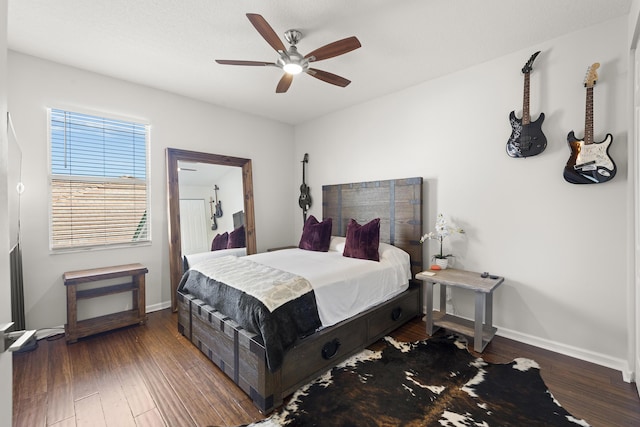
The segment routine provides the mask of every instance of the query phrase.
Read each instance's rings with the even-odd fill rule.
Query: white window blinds
[[[50,188],[51,192],[50,233],[51,248],[55,250],[99,246],[129,244],[149,241],[148,193],[147,170],[148,125],[88,115],[55,109],[51,109],[49,113],[50,155]]]

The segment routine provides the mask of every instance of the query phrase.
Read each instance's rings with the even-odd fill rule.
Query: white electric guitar
[[[593,89],[598,78],[597,70],[601,64],[595,63],[588,69],[584,84],[586,88],[586,106],[584,140],[578,140],[572,130],[568,135],[568,142],[572,152],[564,170],[564,177],[567,182],[575,184],[588,184],[608,182],[616,175],[616,165],[608,154],[608,150],[612,142],[613,138],[611,134],[607,134],[604,140],[600,142],[594,142],[593,137]]]

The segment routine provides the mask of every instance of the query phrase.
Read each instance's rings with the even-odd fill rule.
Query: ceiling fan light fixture
[[[283,67],[284,72],[289,73],[287,74],[295,75],[300,74],[303,70],[303,66],[295,62],[288,62],[290,63],[286,63]]]
[[[361,47],[359,40],[354,35],[328,44],[316,49],[304,56],[299,53],[296,46],[302,37],[302,32],[292,29],[285,32],[284,36],[290,47],[286,47],[270,25],[261,15],[247,12],[246,16],[261,36],[278,54],[277,60],[273,63],[260,61],[234,60],[225,60],[215,59],[218,64],[249,66],[272,66],[283,70],[283,74],[276,88],[276,93],[285,93],[289,88],[295,75],[305,73],[324,82],[345,88],[351,81],[337,75],[310,67],[310,63],[339,56]]]
[[[281,53],[280,58],[282,66],[283,71],[291,75],[295,75],[299,74],[304,71],[308,68],[308,62],[297,50],[296,45],[291,45],[287,51]],[[288,41],[291,37],[289,34]],[[296,37],[295,41],[299,40]]]

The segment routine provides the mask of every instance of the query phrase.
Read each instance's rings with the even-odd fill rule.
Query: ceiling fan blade
[[[233,60],[220,60],[216,59],[215,61],[220,64],[228,65],[232,65],[255,66],[275,66],[275,64],[274,63],[258,61]]]
[[[293,80],[293,75],[286,73],[284,73],[278,84],[276,89],[276,93],[285,93],[289,88]]]
[[[278,36],[273,29],[269,24],[261,15],[257,14],[247,13],[246,15],[252,24],[264,39],[277,51],[287,51],[284,45]]]
[[[341,55],[361,47],[359,40],[354,36],[352,36],[326,45],[315,50],[304,56],[304,58],[309,58],[312,56],[316,58],[312,61],[319,61]]]
[[[336,86],[345,87],[351,83],[351,81],[346,79],[342,77],[328,72],[312,68],[311,68],[306,71],[306,73],[318,79],[328,83],[336,85]]]

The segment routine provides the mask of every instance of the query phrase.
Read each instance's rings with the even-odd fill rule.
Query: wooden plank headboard
[[[345,236],[348,222],[352,218],[360,224],[364,224],[372,219],[380,218],[380,241],[394,245],[406,251],[410,256],[413,276],[423,270],[423,256],[422,245],[419,240],[423,233],[422,228],[423,207],[422,198],[422,177],[322,186],[323,219],[332,218],[333,226],[332,235]]]

